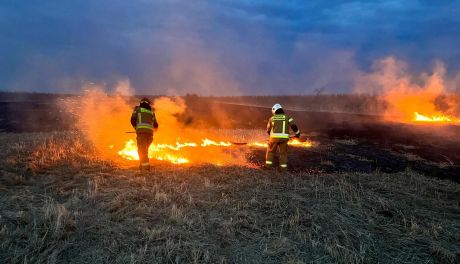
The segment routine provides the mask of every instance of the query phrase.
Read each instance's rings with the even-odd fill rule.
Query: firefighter
[[[273,160],[277,149],[279,149],[279,165],[281,171],[287,171],[287,152],[289,137],[289,127],[294,131],[296,139],[300,137],[300,131],[295,123],[293,118],[286,115],[281,105],[276,103],[272,108],[272,112],[273,116],[269,120],[267,126],[267,132],[270,136],[269,144],[267,148],[266,157],[265,168],[272,168],[273,164]]]
[[[146,98],[142,98],[140,102],[139,106],[135,106],[134,110],[131,117],[131,125],[135,128],[137,137],[137,145],[140,164],[139,169],[140,167],[141,172],[150,170],[150,167],[148,154],[148,150],[153,140],[153,132],[158,129],[158,123],[155,116],[154,112],[152,111],[150,99]]]

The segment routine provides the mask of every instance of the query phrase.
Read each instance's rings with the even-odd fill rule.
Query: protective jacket
[[[283,113],[276,113],[271,117],[270,118],[267,124],[267,132],[270,136],[270,139],[276,139],[281,141],[290,139],[289,138],[289,127],[292,127],[291,128],[297,136],[300,136],[300,131],[295,123],[293,118],[288,116],[283,112]]]
[[[158,128],[158,123],[155,116],[154,112],[152,110],[145,107],[140,106],[136,106],[133,111],[131,118],[131,123],[132,125],[135,129],[137,134],[153,134],[153,130]]]

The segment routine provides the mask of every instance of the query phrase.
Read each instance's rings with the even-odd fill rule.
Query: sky
[[[97,85],[113,91],[121,83],[135,89],[136,94],[166,94],[171,95],[193,93],[204,95],[255,95],[310,94],[320,89],[327,93],[344,93],[353,91],[355,76],[370,71],[377,60],[390,56],[406,62],[412,72],[430,71],[437,62],[442,61],[450,75],[456,75],[460,70],[460,1],[447,0],[425,1],[420,0],[344,1],[215,0],[211,1],[189,0],[71,0],[1,0],[0,5],[0,90],[71,93],[77,93],[92,85]]]

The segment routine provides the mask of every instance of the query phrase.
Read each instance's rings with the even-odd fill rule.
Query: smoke
[[[129,79],[124,79],[126,80],[119,81],[115,87],[115,93],[118,94],[125,96],[133,96],[134,94],[134,88],[132,87]]]
[[[96,148],[101,155],[106,158],[115,158],[117,153],[111,150],[122,147],[129,138],[129,134],[124,132],[134,131],[129,122],[132,111],[131,107],[127,102],[125,98],[118,94],[114,95],[109,95],[101,89],[94,88],[85,92],[76,102],[76,107],[77,127],[83,134]],[[75,109],[75,107],[69,108],[66,109]]]
[[[155,142],[163,144],[169,144],[173,145],[177,142],[196,142],[199,146],[204,140],[209,139],[218,142],[225,141],[227,143],[228,139],[221,135],[216,129],[196,128],[190,126],[180,118],[187,111],[187,107],[184,101],[181,97],[161,97],[154,100],[153,105],[157,119],[159,123],[159,129],[155,135]],[[245,151],[241,149],[229,149],[217,147],[206,147],[204,148],[185,148],[180,151],[180,155],[195,163],[227,164],[246,164]]]
[[[369,93],[378,95],[387,105],[384,115],[385,119],[403,121],[413,121],[415,112],[430,117],[437,116],[459,116],[459,100],[445,84],[453,82],[446,77],[446,69],[442,62],[437,62],[431,73],[423,72],[417,75],[409,72],[408,64],[393,57],[387,57],[374,63],[372,73],[362,73],[357,76],[355,86],[355,92],[364,93]]]
[[[189,94],[196,94],[204,96],[215,95],[237,95],[241,94],[239,84],[233,76],[234,70],[223,61],[222,50],[218,50],[227,46],[217,48],[213,47],[213,43],[220,43],[221,39],[225,37],[225,33],[220,32],[216,32],[211,39],[203,35],[203,31],[209,33],[208,25],[213,24],[216,18],[215,11],[211,4],[204,2],[197,3],[183,3],[180,8],[174,8],[174,12],[166,14],[163,22],[164,28],[157,34],[165,37],[165,44],[168,48],[169,57],[162,69],[162,77],[152,81],[156,87],[160,86],[159,90],[163,90],[168,96],[175,96]],[[199,17],[198,19],[190,20],[190,16]],[[207,15],[199,15],[204,13]]]
[[[66,101],[63,107],[74,114],[77,119],[77,127],[82,133],[96,148],[100,156],[105,159],[125,163],[117,153],[126,147],[127,142],[136,140],[136,135],[132,133],[134,130],[130,123],[130,119],[134,106],[139,103],[131,97],[122,96],[120,92],[133,91],[128,81],[124,81],[115,85],[114,94],[109,94],[100,87],[87,88],[84,94],[75,101]],[[179,97],[160,97],[153,100],[153,106],[159,126],[158,130],[154,135],[154,145],[166,144],[177,147],[177,143],[194,143],[199,146],[207,139],[219,142],[225,140],[216,130],[206,129],[200,129],[189,127],[180,117],[186,113],[187,107],[184,100]],[[240,149],[229,149],[213,146],[206,147],[192,147],[184,148],[179,151],[165,150],[161,153],[154,153],[162,156],[173,155],[186,159],[195,164],[201,163],[222,164],[246,164],[245,151]]]
[[[238,82],[231,78],[229,73],[225,68],[218,60],[216,56],[202,52],[202,49],[198,47],[193,48],[189,47],[182,50],[177,50],[172,59],[170,64],[167,69],[169,75],[170,81],[167,85],[166,93],[169,95],[175,95],[189,93],[194,93],[207,96],[212,95],[236,95],[240,94]]]

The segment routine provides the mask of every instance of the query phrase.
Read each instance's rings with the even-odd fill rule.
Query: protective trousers
[[[287,169],[287,163],[288,157],[287,159],[288,140],[272,139],[270,139],[267,149],[266,156],[266,166],[268,167],[272,167],[275,154],[277,149],[279,149],[279,165],[281,169]]]
[[[140,164],[140,170],[149,170],[150,168],[148,153],[148,150],[150,146],[153,141],[153,135],[149,133],[138,133],[137,136],[137,145]]]

